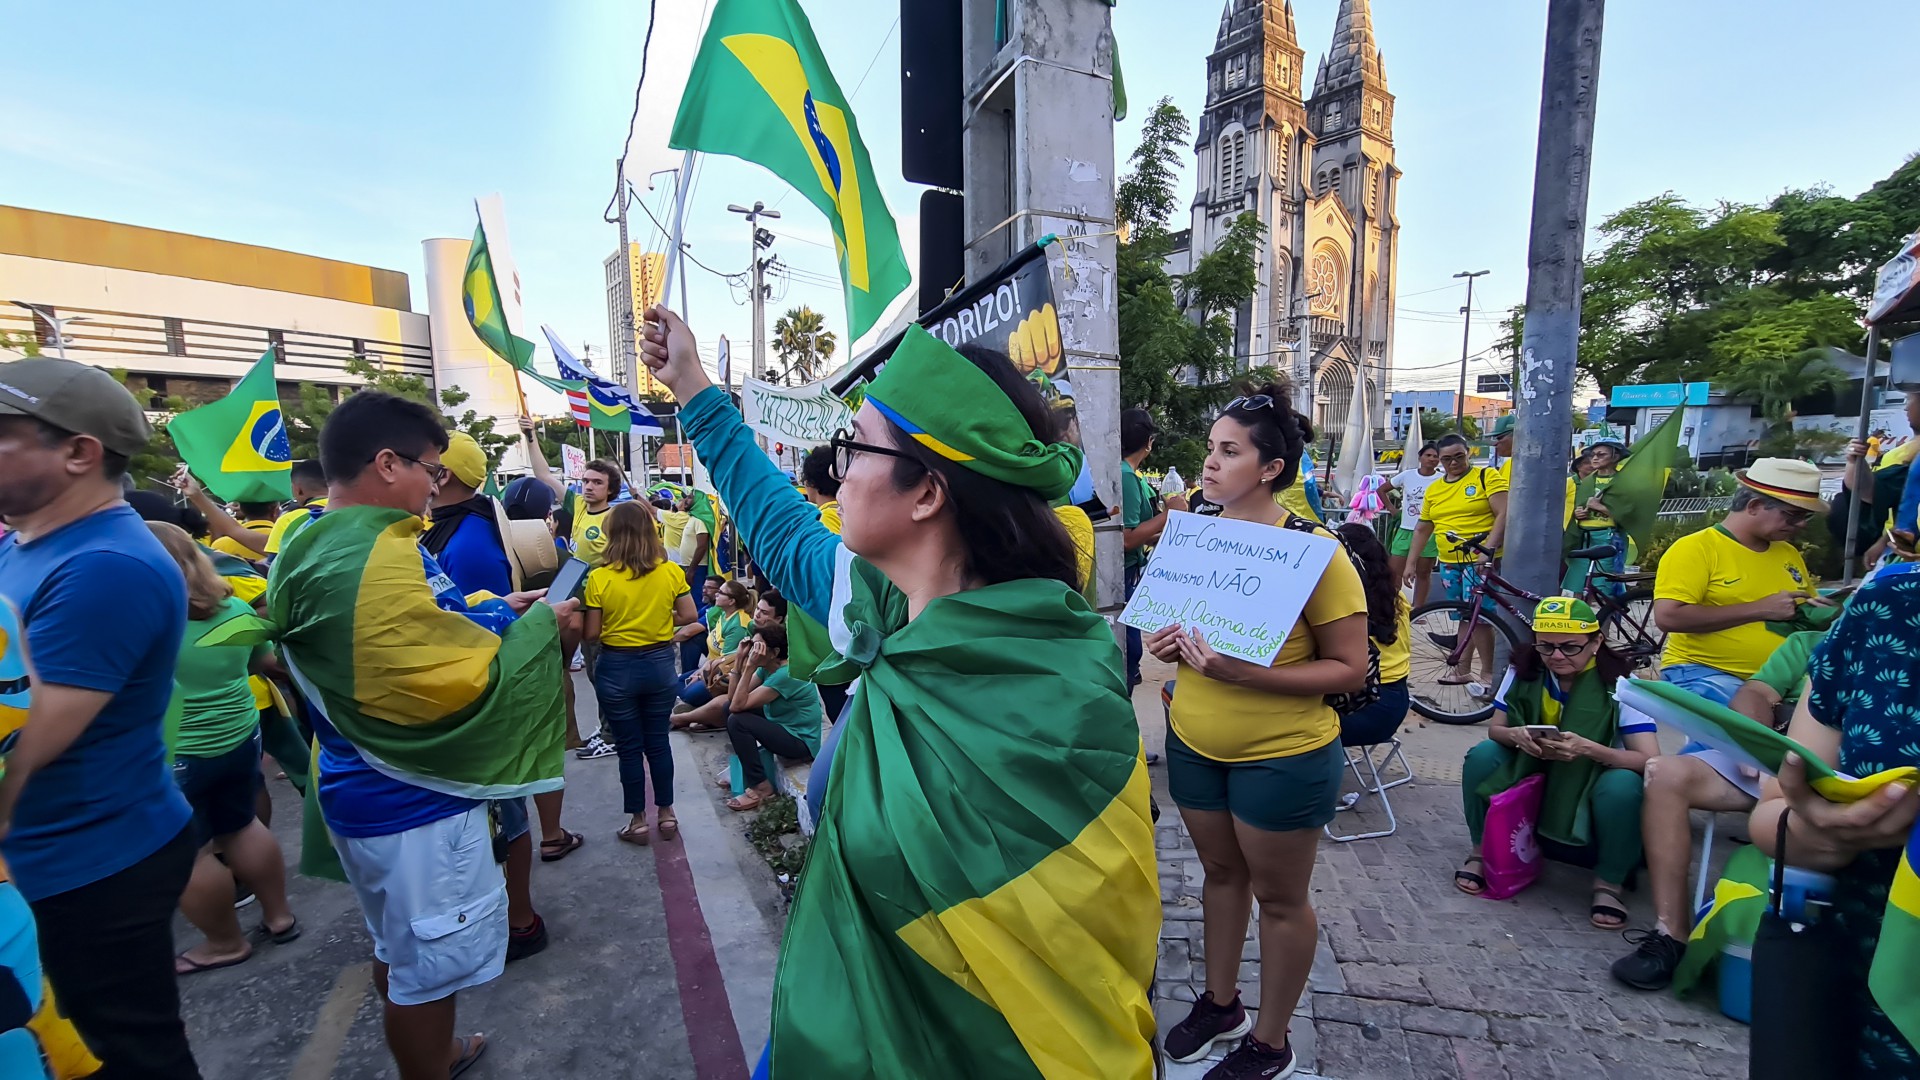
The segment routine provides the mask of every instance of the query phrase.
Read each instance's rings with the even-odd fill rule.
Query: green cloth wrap
[[[1035,491],[1050,501],[1068,493],[1081,470],[1082,451],[1068,443],[1046,443],[1035,438],[1029,424],[992,378],[941,340],[916,325],[910,327],[879,375],[867,386],[864,398],[920,445],[983,476]]]
[[[1605,767],[1585,757],[1563,762],[1548,762],[1517,752],[1510,763],[1477,788],[1476,794],[1489,798],[1535,773],[1544,771],[1547,778],[1536,833],[1544,838],[1575,847],[1586,847],[1593,839],[1590,794]],[[1618,710],[1597,670],[1590,668],[1577,676],[1559,719],[1559,727],[1603,746],[1612,746],[1618,731]],[[1543,723],[1540,699],[1546,692],[1544,679],[1516,681],[1507,693],[1507,726],[1514,727]]]

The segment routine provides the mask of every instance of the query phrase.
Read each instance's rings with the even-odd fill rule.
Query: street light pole
[[[95,321],[89,317],[81,316],[69,317],[64,319],[57,317],[52,309],[24,301],[14,300],[7,303],[23,309],[45,321],[52,327],[55,348],[59,359],[67,359],[66,346],[68,339],[65,328],[72,324]]]
[[[1472,303],[1474,280],[1478,277],[1488,275],[1489,270],[1456,273],[1455,279],[1465,278],[1467,282],[1467,292],[1466,303],[1460,310],[1465,315],[1459,385],[1455,411],[1456,431],[1464,436],[1464,404],[1469,357]]]
[[[751,263],[751,290],[753,339],[751,371],[764,378],[766,370],[765,297],[764,274],[767,264],[760,256],[762,248],[771,248],[774,238],[772,233],[759,227],[758,222],[760,218],[780,219],[780,211],[766,208],[763,202],[756,201],[751,209],[735,204],[728,207],[729,211],[746,217],[752,234]]]

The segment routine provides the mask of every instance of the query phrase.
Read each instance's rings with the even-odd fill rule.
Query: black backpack
[[[1379,651],[1370,634],[1367,639],[1368,653],[1367,679],[1363,688],[1355,691],[1325,695],[1326,703],[1344,718],[1371,705],[1380,699],[1382,685]],[[1365,580],[1366,566],[1336,531],[1294,515],[1289,515],[1285,528],[1308,533],[1328,535],[1338,543],[1356,572]]]

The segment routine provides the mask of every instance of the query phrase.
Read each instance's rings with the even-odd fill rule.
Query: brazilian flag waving
[[[894,222],[883,199],[855,118],[796,0],[719,0],[686,85],[669,142],[672,148],[737,157],[764,166],[791,185],[828,217],[834,231],[852,340],[857,339],[880,319],[888,306],[912,281]]]
[[[290,500],[291,447],[277,392],[273,349],[267,350],[225,398],[174,417],[166,427],[184,462],[216,498],[227,501],[262,502]]]

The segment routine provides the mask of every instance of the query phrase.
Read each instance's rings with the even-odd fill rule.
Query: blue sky
[[[497,190],[504,196],[530,320],[603,350],[607,337],[601,263],[617,244],[614,227],[600,221],[628,120],[647,14],[645,0],[565,0],[532,6],[498,1],[268,5],[211,0],[182,6],[8,0],[9,74],[0,84],[0,202],[259,244],[406,271],[422,304],[420,240],[472,233],[472,197]],[[1695,201],[1762,201],[1784,188],[1823,184],[1854,195],[1920,149],[1900,48],[1920,38],[1920,6],[1908,0],[1614,0],[1608,7],[1591,217],[1669,189]],[[1493,270],[1476,288],[1475,350],[1491,341],[1498,315],[1524,296],[1526,238],[1538,107],[1545,0],[1373,0],[1375,23],[1396,97],[1402,243],[1396,386],[1451,386],[1460,340],[1458,270]],[[747,226],[724,206],[762,200],[783,210],[777,253],[799,273],[772,314],[798,302],[813,305],[845,339],[835,277],[830,235],[820,214],[758,167],[715,158],[700,171],[686,230],[696,259],[729,273],[747,266]],[[898,6],[870,0],[810,1],[816,33],[852,101],[910,254],[915,255],[917,189],[898,178]],[[1116,135],[1124,159],[1152,102],[1168,95],[1193,118],[1202,104],[1204,59],[1216,35],[1218,0],[1184,3],[1121,0],[1115,14],[1134,112]],[[691,279],[691,319],[703,340],[724,332],[743,350],[749,325],[744,293],[698,268]],[[1296,0],[1296,16],[1311,71],[1330,40],[1337,0]],[[656,232],[636,211],[634,238]]]

